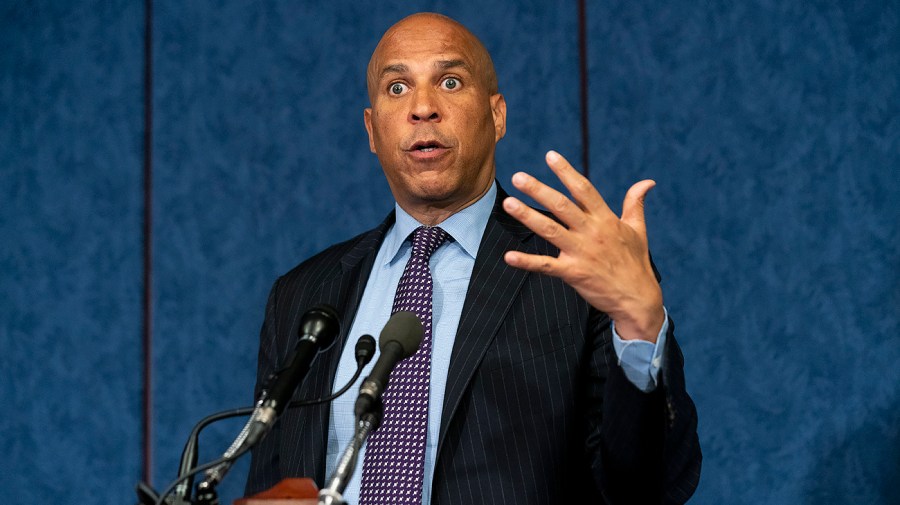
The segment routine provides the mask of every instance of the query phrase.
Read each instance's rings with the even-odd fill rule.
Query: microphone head
[[[301,339],[308,338],[314,339],[317,344],[320,351],[329,347],[334,341],[340,330],[339,316],[334,308],[326,304],[319,304],[306,312],[302,317],[300,322],[299,333]]]
[[[362,366],[363,366],[369,363],[374,355],[375,349],[375,339],[371,335],[365,334],[358,339],[355,348],[355,357],[357,362]]]
[[[401,347],[403,351],[403,359],[407,358],[417,351],[423,338],[424,330],[422,323],[414,313],[407,311],[398,311],[391,316],[381,332],[379,339],[379,348],[383,351],[387,343],[392,341],[398,343]]]

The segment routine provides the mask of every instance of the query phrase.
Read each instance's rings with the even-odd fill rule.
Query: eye
[[[457,78],[453,77],[446,77],[442,82],[442,87],[448,90],[454,90],[458,88],[461,84]]]
[[[403,94],[407,90],[407,86],[398,82],[396,82],[389,85],[389,94],[397,96]]]

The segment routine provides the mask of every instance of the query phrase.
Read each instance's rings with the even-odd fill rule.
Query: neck
[[[484,196],[490,189],[493,178],[481,191],[469,199],[462,201],[455,201],[448,204],[441,204],[433,202],[429,202],[422,205],[411,206],[398,202],[401,208],[420,223],[427,226],[437,226],[454,214],[468,207],[476,202]]]

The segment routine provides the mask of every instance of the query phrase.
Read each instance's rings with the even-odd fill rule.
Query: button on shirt
[[[431,485],[434,472],[438,437],[451,354],[469,282],[481,240],[496,199],[497,188],[495,182],[488,192],[475,203],[451,216],[439,225],[452,237],[431,256],[430,263],[433,278],[432,355],[427,437],[425,452],[423,493],[423,505],[430,505]],[[370,334],[377,338],[388,319],[397,285],[410,255],[411,242],[405,239],[421,224],[395,204],[396,222],[387,233],[377,255],[339,363],[334,383],[335,391],[349,381],[355,371],[354,342],[364,334]],[[614,332],[614,347],[626,377],[639,388],[648,392],[655,388],[668,322],[665,322],[655,345],[644,341],[623,341]],[[353,436],[355,392],[377,358],[377,353],[350,392],[334,401],[330,410],[326,463],[326,477],[332,474],[339,458]],[[358,504],[361,469],[361,462],[345,490],[344,499],[349,504]],[[357,461],[363,462],[365,445]]]

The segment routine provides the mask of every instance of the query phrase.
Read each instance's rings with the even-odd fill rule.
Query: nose
[[[410,123],[416,124],[422,122],[439,122],[441,119],[439,108],[432,90],[427,87],[417,89],[413,92],[412,101],[410,105],[409,119]]]

